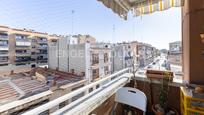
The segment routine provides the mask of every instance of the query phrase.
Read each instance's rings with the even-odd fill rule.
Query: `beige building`
[[[11,28],[4,26],[0,26],[0,71],[1,75],[2,75],[10,73],[10,71],[14,70],[15,72],[19,72],[30,69],[31,67],[35,67],[47,65],[48,58],[47,55],[47,48],[48,48],[47,44],[49,39],[51,39],[56,38],[56,37],[48,35],[47,33],[36,32],[33,30],[21,29],[17,29]]]
[[[74,73],[82,75],[85,75],[85,78],[90,82],[106,76],[110,74],[111,64],[110,62],[111,52],[109,45],[101,43],[87,43],[87,42],[79,44],[77,43],[75,44],[69,43],[70,38],[65,37],[55,41],[49,42],[48,54],[49,62],[48,64],[49,68],[54,69],[58,68],[61,71]]]

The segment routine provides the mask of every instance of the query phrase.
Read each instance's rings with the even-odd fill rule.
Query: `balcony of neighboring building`
[[[37,37],[36,40],[37,43],[40,44],[47,44],[48,42],[47,38],[43,37]]]
[[[30,47],[31,45],[31,39],[27,37],[29,36],[21,35],[16,35],[15,37],[16,43],[16,47],[19,47],[17,46],[22,47]]]
[[[30,64],[31,60],[31,56],[21,56],[23,57],[19,56],[21,57],[16,57],[15,61],[16,65],[23,65]]]
[[[8,50],[2,50],[4,51],[0,51],[0,57],[6,57],[7,56],[8,58]]]
[[[20,45],[22,46],[16,46],[15,49],[18,50],[31,50],[31,47],[29,46],[24,46]]]
[[[41,56],[37,56],[36,61],[38,63],[47,63],[48,62],[48,58],[47,55],[39,55]]]
[[[42,45],[38,45],[37,44],[36,49],[41,50],[47,50],[48,46],[47,44],[40,44]]]
[[[30,57],[31,56],[31,52],[28,50],[16,50],[16,57]]]
[[[48,53],[46,49],[42,49],[44,50],[37,50],[36,53],[38,55],[47,55]]]
[[[0,40],[4,41],[8,41],[9,39],[8,40],[8,35],[5,33],[0,33]]]
[[[9,50],[8,41],[0,40],[0,50]]]
[[[8,56],[0,56],[0,66],[3,65],[8,65],[9,61]]]

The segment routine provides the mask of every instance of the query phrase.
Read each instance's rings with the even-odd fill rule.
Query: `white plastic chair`
[[[146,95],[141,91],[137,89],[129,87],[123,87],[121,88],[116,92],[115,101],[119,103],[125,104],[136,108],[143,111],[143,114],[145,115],[146,111],[147,101]]]

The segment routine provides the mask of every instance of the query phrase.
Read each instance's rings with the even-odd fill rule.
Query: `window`
[[[109,58],[108,60],[108,53],[104,53],[104,63],[108,62]]]
[[[99,54],[92,54],[92,65],[100,63],[99,62]]]
[[[92,72],[93,80],[99,78],[99,69],[94,69]]]

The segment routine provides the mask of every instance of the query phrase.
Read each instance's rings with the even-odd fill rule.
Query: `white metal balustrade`
[[[132,75],[129,68],[127,68],[125,69],[120,71],[102,79],[98,81],[92,83],[76,90],[58,98],[45,104],[34,109],[30,111],[24,113],[23,115],[36,115],[48,110],[52,109],[52,108],[57,106],[61,103],[70,99],[75,96],[84,92],[85,94],[84,96],[71,103],[64,107],[51,114],[55,115],[64,114],[70,115],[75,114],[73,115],[82,114],[87,114],[89,113],[99,106],[106,100],[115,93],[118,89],[119,88],[123,86],[129,82],[132,76]],[[92,88],[94,90],[91,92],[88,90]],[[96,86],[99,85],[99,88],[96,89]]]

